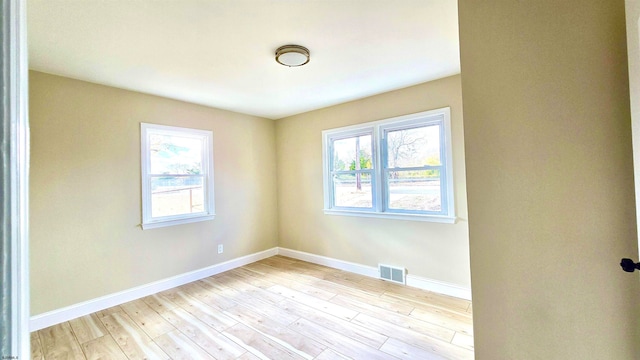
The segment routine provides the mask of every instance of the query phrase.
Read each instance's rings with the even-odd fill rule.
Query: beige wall
[[[31,311],[34,315],[212,265],[227,260],[277,246],[275,126],[273,121],[40,73],[30,72],[31,165],[30,214]],[[140,138],[139,122],[181,126],[212,130],[214,134],[214,152],[216,220],[141,231]],[[225,252],[219,256],[215,248],[218,243],[224,244]]]
[[[405,266],[410,274],[466,287],[470,286],[467,218],[460,77],[454,76],[443,79],[283,119],[276,121],[278,165],[278,190],[280,246],[292,249],[376,267],[378,263]],[[328,215],[323,214],[322,130],[388,118],[442,107],[451,106],[456,210],[459,219],[456,224],[448,224]]]
[[[459,10],[469,220],[476,359],[637,359],[640,353],[639,322],[640,286],[637,274],[623,273],[618,265],[622,257],[636,257],[637,245],[625,31],[624,0],[605,1],[599,0],[488,1],[460,0]]]

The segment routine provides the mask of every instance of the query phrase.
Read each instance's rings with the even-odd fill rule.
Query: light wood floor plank
[[[99,317],[97,318],[101,318],[105,316],[110,315],[117,312],[121,312],[123,311],[121,307],[118,305],[113,307],[111,307],[103,310],[97,311],[95,314]]]
[[[261,360],[314,359],[323,360],[366,359],[474,359],[471,301],[455,298],[362,276],[319,265],[280,256],[275,256],[254,263],[66,322],[31,334],[33,359],[142,359],[218,359]]]
[[[270,266],[262,261],[259,262],[257,262],[250,264],[246,265],[244,268],[264,275],[269,274],[276,274],[285,277],[289,278],[293,280],[297,277],[298,271],[294,274],[283,269],[285,268]]]
[[[283,266],[285,267],[289,265],[295,264],[299,262],[299,260],[283,256],[277,255],[261,260],[261,263],[269,265],[273,265],[277,267],[281,267]]]
[[[473,358],[473,352],[455,345],[450,344],[449,342],[432,337],[420,332],[390,323],[385,321],[387,318],[375,318],[364,314],[360,314],[352,321],[356,323],[373,330],[378,331],[383,334],[406,343],[423,349],[440,356],[451,359],[464,359]]]
[[[69,322],[64,322],[66,323],[59,324],[40,330],[39,329],[39,334],[45,359],[47,360],[66,359],[85,359],[85,357],[78,342],[73,333]]]
[[[346,285],[352,285],[352,281],[346,280],[341,283],[325,280],[322,278],[330,274],[329,270],[324,270],[320,271],[321,277],[315,277],[305,273],[293,272],[289,269],[275,268],[258,262],[245,266],[248,270],[256,273],[270,280],[279,284],[322,299],[328,300],[337,294],[343,294],[351,296],[366,297],[369,302],[375,300],[376,304],[380,303],[382,308],[389,308],[395,301],[387,301],[379,299],[378,294],[373,295],[370,293]],[[413,310],[413,306],[400,301],[395,304],[404,304],[393,309],[396,311],[407,314]],[[299,262],[302,264],[322,268],[326,268],[318,265]],[[332,281],[340,278],[339,277],[331,276]],[[324,294],[318,296],[319,291]],[[337,270],[331,269],[333,271]]]
[[[279,284],[284,286],[291,287],[299,283],[307,283],[317,278],[297,271],[293,272],[291,269],[287,270],[270,266],[258,262],[250,264],[245,267],[247,270],[260,276],[275,284]]]
[[[447,358],[423,349],[400,341],[392,338],[390,338],[381,348],[380,350],[401,359],[412,360],[416,359],[427,360],[442,360]]]
[[[31,350],[31,359],[34,360],[40,360],[44,359],[44,356],[39,336],[37,331],[35,331],[30,334]]]
[[[276,359],[280,360],[295,359],[312,359],[307,357],[302,356],[296,352],[282,346],[268,337],[241,323],[240,323],[226,330],[223,334],[240,344],[253,354],[262,359]]]
[[[365,297],[350,295],[348,296],[340,294],[330,300],[333,303],[345,307],[354,311],[372,314],[382,311],[385,314],[392,313],[402,315],[409,315],[410,311],[408,312],[405,310],[400,311],[397,306],[389,303],[386,304],[381,301],[376,301]],[[411,307],[411,311],[413,311],[414,307]]]
[[[393,314],[369,314],[361,313],[351,321],[371,329],[388,329],[381,333],[393,338],[394,334],[393,331],[400,330],[405,330],[409,331],[443,341],[448,343],[452,340],[455,333],[453,330],[412,319],[408,317],[398,316],[394,317]]]
[[[384,288],[385,292],[382,297],[389,296],[409,301],[427,304],[431,306],[439,306],[445,308],[465,312],[468,308],[471,301],[452,297],[406,286],[399,285],[382,280],[369,278],[362,281],[361,283],[373,286],[377,284]]]
[[[165,320],[156,312],[148,306],[145,302],[139,299],[121,305],[122,308],[140,328],[152,338],[153,338],[171,331],[175,329],[174,327]]]
[[[473,335],[473,328],[472,317],[466,312],[462,313],[448,310],[437,307],[428,307],[425,306],[421,307],[417,307],[411,312],[410,317],[445,327],[469,335]]]
[[[297,273],[301,273],[316,277],[321,277],[327,274],[334,274],[337,270],[336,269],[321,265],[306,262],[293,259],[294,261],[293,263],[287,266],[281,266],[278,268],[284,269],[288,268],[292,270]]]
[[[226,276],[221,276],[216,279],[222,279],[226,285],[242,293],[243,294],[258,298],[264,301],[272,304],[276,304],[284,299],[284,296],[271,291],[268,291],[264,289],[257,287],[245,282],[238,278],[230,275]],[[272,287],[268,288],[271,289]]]
[[[352,306],[356,306],[361,310],[359,315],[356,317],[360,317],[362,323],[362,318],[384,319],[384,322],[404,328],[448,342],[450,342],[455,332],[454,330],[441,326],[422,321],[411,317],[384,310],[367,308],[366,305],[356,299],[346,298],[337,298],[333,301],[344,303],[344,306],[349,306],[349,304],[358,304]]]
[[[300,280],[300,276],[295,277],[298,281],[293,279],[284,277],[279,274],[270,273],[268,274],[261,274],[250,270],[239,268],[241,269],[237,269],[243,278],[247,279],[251,279],[251,281],[256,281],[259,285],[253,284],[265,289],[277,284],[291,288],[311,296],[324,300],[328,300],[335,296],[337,292],[328,291],[315,286],[310,285]]]
[[[260,360],[262,359],[255,355],[250,352],[246,352],[241,356],[236,359],[239,360]]]
[[[167,299],[162,297],[157,294],[151,295],[140,299],[144,302],[153,310],[158,313],[161,313],[165,311],[173,309],[177,307],[177,305]]]
[[[249,270],[242,268],[236,268],[225,273],[247,283],[253,286],[265,289],[274,285],[278,283],[270,281],[270,279],[265,276]]]
[[[321,267],[323,268],[313,267],[300,266],[296,263],[295,265],[287,267],[292,271],[298,274],[302,274],[313,278],[322,279],[326,277],[333,277],[330,271],[332,269]],[[285,269],[284,267],[279,269]]]
[[[126,356],[110,335],[105,335],[84,343],[82,347],[87,358],[87,360],[127,360]]]
[[[340,354],[334,350],[329,348],[328,347],[325,351],[315,358],[315,360],[350,360],[347,357]]]
[[[368,292],[346,288],[342,286],[343,289],[336,289],[339,295],[351,298],[354,298],[362,302],[381,309],[387,310],[401,314],[408,315],[415,309],[415,305],[402,300],[400,300],[390,297],[383,298],[376,294],[372,294]]]
[[[158,336],[155,340],[159,347],[165,351],[173,360],[183,360],[200,359],[204,360],[208,359],[215,360],[213,357],[192,341],[185,335],[179,331],[175,330]]]
[[[107,332],[103,325],[96,314],[92,314],[71,320],[69,322],[78,341],[81,344],[98,338],[104,336]]]
[[[211,355],[217,359],[235,359],[245,353],[246,350],[197,318],[180,307],[165,312],[160,314],[195,343]]]
[[[247,299],[253,297],[249,294],[241,291],[235,288],[229,286],[229,283],[236,280],[229,279],[228,277],[209,277],[199,281],[205,286],[212,291],[213,291],[234,302],[234,305]]]
[[[297,350],[299,355],[306,357],[313,358],[321,353],[327,347],[290,329],[276,321],[269,318],[265,318],[260,314],[252,311],[239,305],[239,306],[228,309],[224,312],[232,316],[240,322],[265,335],[270,337],[275,340],[280,344],[288,348],[292,347]]]
[[[294,330],[302,334],[314,339],[323,344],[350,358],[371,360],[382,359],[390,359],[389,355],[382,352],[375,348],[363,344],[359,342],[343,336],[333,331],[305,319],[300,319],[289,326]]]
[[[169,359],[168,355],[161,350],[143,330],[139,328],[133,320],[125,312],[116,312],[101,319],[105,327],[109,332],[128,358],[132,360],[143,359]]]
[[[357,296],[359,297],[366,296],[372,299],[379,299],[379,294],[374,294],[342,284],[325,280],[305,274],[300,274],[296,273],[293,277],[293,284],[301,283],[313,288],[320,289],[333,294],[342,294],[350,296]],[[276,274],[269,274],[269,276],[280,276],[286,274],[285,270],[280,270],[280,272]],[[413,306],[405,304],[408,308],[404,311],[410,312]]]
[[[262,314],[266,318],[272,319],[284,325],[288,325],[300,318],[294,314],[289,313],[284,310],[279,306],[273,305],[254,298],[248,298],[238,303],[238,304],[255,312]]]
[[[236,321],[223,314],[222,309],[213,307],[203,303],[183,291],[177,291],[173,292],[169,291],[162,292],[160,296],[166,296],[173,302],[177,304],[182,308],[212,328],[218,331],[222,331],[236,324]]]
[[[203,279],[190,284],[197,288],[198,287],[203,290],[190,290],[190,294],[191,294],[199,300],[206,304],[224,309],[231,307],[236,305],[237,303],[231,299],[217,292],[218,288],[213,287],[205,281],[207,279]]]
[[[474,350],[474,344],[473,337],[467,334],[456,332],[456,333],[453,338],[451,343],[458,346],[471,350]]]
[[[224,309],[226,306],[221,306],[220,301],[224,304],[229,303],[228,306],[235,306],[235,302],[228,299],[217,299],[218,295],[214,291],[213,293],[206,288],[202,286],[197,282],[193,282],[191,283],[187,283],[172,290],[177,291],[181,291],[184,293],[188,294],[194,298],[217,309]],[[216,297],[216,301],[211,301],[211,297]]]
[[[277,306],[237,290],[221,285],[211,278],[206,278],[201,280],[205,286],[211,286],[211,291],[216,291],[221,294],[225,294],[225,298],[229,299],[233,302],[233,306],[241,305],[261,314],[268,318],[274,319],[279,322],[288,325],[299,318],[288,313]]]
[[[349,320],[353,318],[358,312],[349,309],[324,300],[318,299],[293,289],[287,288],[280,285],[276,285],[268,289],[268,290],[311,307],[344,319]]]
[[[262,261],[261,262],[250,264],[250,269],[255,270],[263,271],[269,273],[274,272],[279,273],[283,273],[282,276],[287,276],[287,273],[302,274],[308,276],[317,278],[321,278],[326,275],[327,275],[327,271],[321,269],[315,268],[307,268],[299,265],[297,261],[290,264],[284,265],[280,265],[276,263],[268,264]]]
[[[319,311],[307,306],[291,300],[284,300],[279,306],[291,313],[299,317],[313,322],[337,333],[375,348],[379,348],[387,339],[388,337],[358,325],[323,312]]]
[[[354,281],[340,277],[335,276],[332,274],[327,274],[325,273],[320,279],[350,288],[355,289],[374,295],[379,296],[384,294],[385,290],[381,288],[371,285],[363,284],[359,281]]]

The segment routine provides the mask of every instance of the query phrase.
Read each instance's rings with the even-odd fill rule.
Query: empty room
[[[620,270],[620,258],[638,258],[632,132],[634,46],[626,38],[637,21],[625,20],[625,1],[524,2],[427,0],[313,1],[265,0],[169,1],[27,0],[23,5],[28,71],[23,89],[29,100],[28,245],[26,348],[32,359],[635,359],[640,352],[640,284],[636,276]],[[20,353],[3,349],[2,358],[13,358]],[[626,17],[636,9],[627,1]]]
[[[31,272],[32,350],[47,359],[62,356],[97,358],[104,353],[114,357],[311,359],[316,358],[473,358],[473,344],[457,13],[456,2],[381,2],[372,6],[362,2],[219,1],[199,2],[96,2],[36,1],[29,4],[31,167]]]

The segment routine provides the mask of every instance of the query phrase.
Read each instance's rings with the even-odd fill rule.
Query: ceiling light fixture
[[[279,47],[276,51],[275,56],[275,60],[279,63],[286,66],[291,67],[296,67],[301,66],[307,64],[310,60],[310,54],[308,49],[302,46],[298,45],[286,45]]]

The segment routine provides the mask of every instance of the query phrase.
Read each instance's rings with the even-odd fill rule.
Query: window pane
[[[386,138],[387,146],[387,168],[410,167],[416,167],[428,165],[440,165],[440,125],[429,125],[415,128],[391,131],[387,132]]]
[[[371,135],[362,135],[349,138],[337,140],[333,141],[333,170],[338,171],[368,169],[372,169],[372,148]],[[356,153],[359,153],[359,162],[356,164]]]
[[[334,205],[340,207],[347,207],[370,208],[374,207],[373,206],[371,180],[371,173],[352,173],[350,174],[339,174],[333,176],[333,185],[335,202]]]
[[[203,140],[199,138],[170,135],[150,134],[150,165],[152,174],[201,174],[202,170],[202,158]]]
[[[442,210],[441,203],[440,176],[440,170],[434,169],[430,170],[410,171],[388,171],[389,202],[388,209],[439,212]]]
[[[151,182],[151,189],[152,217],[160,217],[202,212],[204,211],[204,200],[203,177],[199,176],[187,177],[166,177],[152,177]]]

